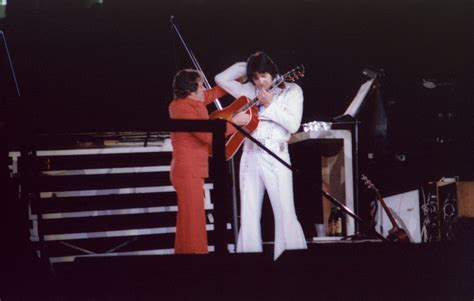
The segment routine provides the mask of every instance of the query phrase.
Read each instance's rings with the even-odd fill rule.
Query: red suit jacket
[[[171,134],[171,140],[173,148],[173,159],[171,167],[171,173],[178,175],[183,175],[187,173],[191,173],[195,176],[204,178],[208,177],[208,161],[210,146],[212,143],[212,134],[208,132],[175,132]],[[204,92],[205,101],[201,102],[188,97],[184,99],[173,100],[169,106],[169,114],[171,119],[181,119],[204,120],[209,120],[209,115],[206,106],[215,99],[223,96],[227,93],[218,86]],[[229,125],[225,134],[227,135],[236,130]]]
[[[212,134],[208,132],[174,132],[170,135],[173,148],[173,156],[170,175],[171,181],[177,193],[178,201],[178,209],[176,226],[175,253],[207,253],[208,249],[204,201],[204,180],[208,175],[208,160],[210,147],[212,144]],[[208,111],[205,106],[215,99],[223,96],[227,93],[219,87],[204,92],[204,102],[197,101],[189,97],[182,99],[173,100],[169,106],[170,119],[198,119],[205,120],[209,119]],[[227,127],[229,133],[235,129]]]

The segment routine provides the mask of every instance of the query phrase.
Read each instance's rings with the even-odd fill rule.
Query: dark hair
[[[278,73],[278,69],[276,65],[266,53],[259,51],[249,56],[247,61],[247,65],[246,74],[249,81],[253,83],[252,77],[257,73],[269,73],[274,79]]]
[[[192,69],[183,69],[178,72],[175,76],[173,80],[173,94],[176,99],[181,98],[185,98],[193,92],[197,91],[198,85],[198,81],[201,77],[201,73],[199,71]]]

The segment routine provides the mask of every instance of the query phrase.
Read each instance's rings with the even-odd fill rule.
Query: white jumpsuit
[[[294,203],[292,173],[293,172],[247,138],[244,143],[240,168],[241,224],[237,244],[237,252],[262,252],[262,242],[260,221],[262,205],[265,189],[267,190],[273,210],[275,223],[275,233],[274,256],[275,261],[286,249],[307,249],[305,237],[295,212]],[[294,83],[285,83],[285,89],[276,88],[272,102],[267,108],[261,107],[259,113],[259,123],[257,129],[251,134],[254,137],[286,162],[290,163],[287,143],[291,134],[297,131],[301,122],[303,106],[303,96],[302,89]],[[215,82],[230,94],[236,98],[244,95],[251,99],[256,97],[256,87],[250,82],[242,84],[236,80],[246,74],[246,62],[240,62],[233,65],[215,77]]]

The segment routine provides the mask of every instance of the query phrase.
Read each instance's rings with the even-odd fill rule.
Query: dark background
[[[384,133],[384,149],[377,152],[371,168],[377,171],[382,182],[403,182],[401,178],[412,177],[411,182],[417,184],[444,176],[472,177],[474,142],[472,130],[474,122],[473,87],[473,29],[473,1],[373,1],[309,1],[222,1],[212,0],[144,1],[104,0],[102,4],[89,6],[78,0],[9,0],[6,15],[0,24],[7,37],[22,96],[2,100],[2,114],[13,132],[19,128],[49,130],[62,129],[80,131],[84,128],[102,130],[153,127],[168,117],[167,106],[172,97],[171,82],[176,70],[193,66],[172,28],[168,19],[174,14],[176,24],[212,84],[214,75],[236,61],[241,61],[256,50],[267,51],[283,72],[301,63],[306,66],[306,76],[300,83],[304,90],[305,98],[303,122],[315,120],[328,121],[343,113],[366,78],[361,73],[367,67],[385,70],[381,82],[381,97],[368,101],[364,107],[370,108],[376,101],[382,102],[386,115],[387,129]],[[373,125],[362,113],[361,120],[365,125],[361,135],[362,161],[373,145]],[[442,84],[434,89],[423,88],[423,78]]]
[[[361,114],[361,171],[368,173],[383,195],[401,192],[444,176],[459,176],[461,180],[474,180],[474,71],[474,2],[470,0],[346,0],[228,1],[218,0],[104,0],[102,5],[86,6],[82,0],[8,0],[6,18],[0,20],[0,28],[5,32],[22,96],[11,97],[11,84],[5,83],[5,59],[1,58],[0,101],[0,166],[7,166],[7,152],[17,142],[26,142],[34,131],[108,131],[157,127],[168,118],[167,106],[172,97],[171,82],[176,71],[192,65],[169,23],[170,15],[174,15],[179,28],[212,84],[214,75],[236,61],[241,61],[256,50],[267,51],[283,72],[299,64],[305,64],[307,76],[300,82],[305,94],[303,123],[314,120],[329,121],[343,113],[365,78],[361,71],[367,67],[384,70],[379,96],[368,99]],[[331,289],[326,295],[367,291],[392,295],[413,291],[435,296],[453,296],[453,291],[464,289],[472,298],[470,277],[471,248],[467,249],[469,227],[459,224],[463,234],[458,239],[459,247],[451,252],[415,245],[407,245],[416,251],[415,256],[401,245],[391,251],[369,245],[327,246],[326,250],[315,249],[314,256],[287,252],[275,266],[270,257],[262,268],[261,257],[238,257],[231,265],[228,258],[201,257],[203,265],[190,266],[191,259],[161,257],[153,264],[145,257],[128,260],[145,260],[132,274],[126,264],[112,261],[99,266],[93,261],[81,267],[85,273],[70,278],[70,283],[58,282],[43,290],[65,295],[76,295],[76,283],[81,283],[80,292],[90,285],[100,291],[104,282],[111,281],[110,291],[125,291],[130,282],[146,280],[147,286],[163,295],[173,291],[178,279],[185,279],[180,288],[202,286],[201,290],[214,289],[216,279],[221,289],[235,293],[234,283],[239,281],[251,289],[239,293],[260,296],[267,290],[287,298],[288,292],[314,295],[322,292],[320,283],[345,284],[345,289]],[[8,226],[1,227],[5,245],[1,253],[3,272],[17,271],[8,284],[18,281],[22,294],[27,294],[23,283],[35,283],[38,289],[47,279],[23,258],[34,258],[31,248],[15,247],[29,244],[26,204],[17,202],[17,182],[3,167],[0,182],[11,182],[1,205],[2,219]],[[373,109],[385,108],[386,131],[376,138]],[[381,262],[389,263],[386,267],[397,286],[383,286],[386,277],[379,277]],[[424,89],[422,79],[429,79],[440,85],[434,89]],[[369,203],[362,193],[360,207],[368,208]],[[212,276],[200,281],[204,269]],[[375,152],[374,160],[367,160],[367,152]],[[311,165],[298,158],[297,162],[311,169]],[[271,285],[261,287],[265,277]],[[308,196],[318,190],[313,185]],[[161,277],[168,272],[177,277]],[[144,295],[143,284],[136,285]]]

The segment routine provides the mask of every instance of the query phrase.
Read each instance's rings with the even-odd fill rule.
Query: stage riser
[[[175,192],[163,192],[159,193],[118,194],[114,195],[72,197],[63,198],[59,197],[55,198],[42,198],[41,201],[40,208],[32,207],[33,212],[37,212],[39,209],[43,213],[51,213],[61,211],[72,212],[90,210],[106,210],[112,208],[118,209],[127,208],[144,208],[153,207],[176,206],[176,196]]]
[[[19,177],[19,188],[21,200],[29,205],[30,233],[30,239],[43,258],[49,259],[53,262],[71,261],[76,256],[96,254],[114,255],[125,254],[168,254],[173,253],[177,206],[176,194],[171,184],[169,176],[171,157],[171,149],[167,140],[160,145],[152,147],[135,146],[131,147],[110,148],[45,150],[37,149],[22,156],[19,152],[11,153],[12,169]],[[211,200],[213,193],[213,178],[208,178],[205,184],[205,203],[209,241],[209,248],[212,252],[214,243],[214,206]],[[226,241],[232,243],[233,237],[229,223]]]

